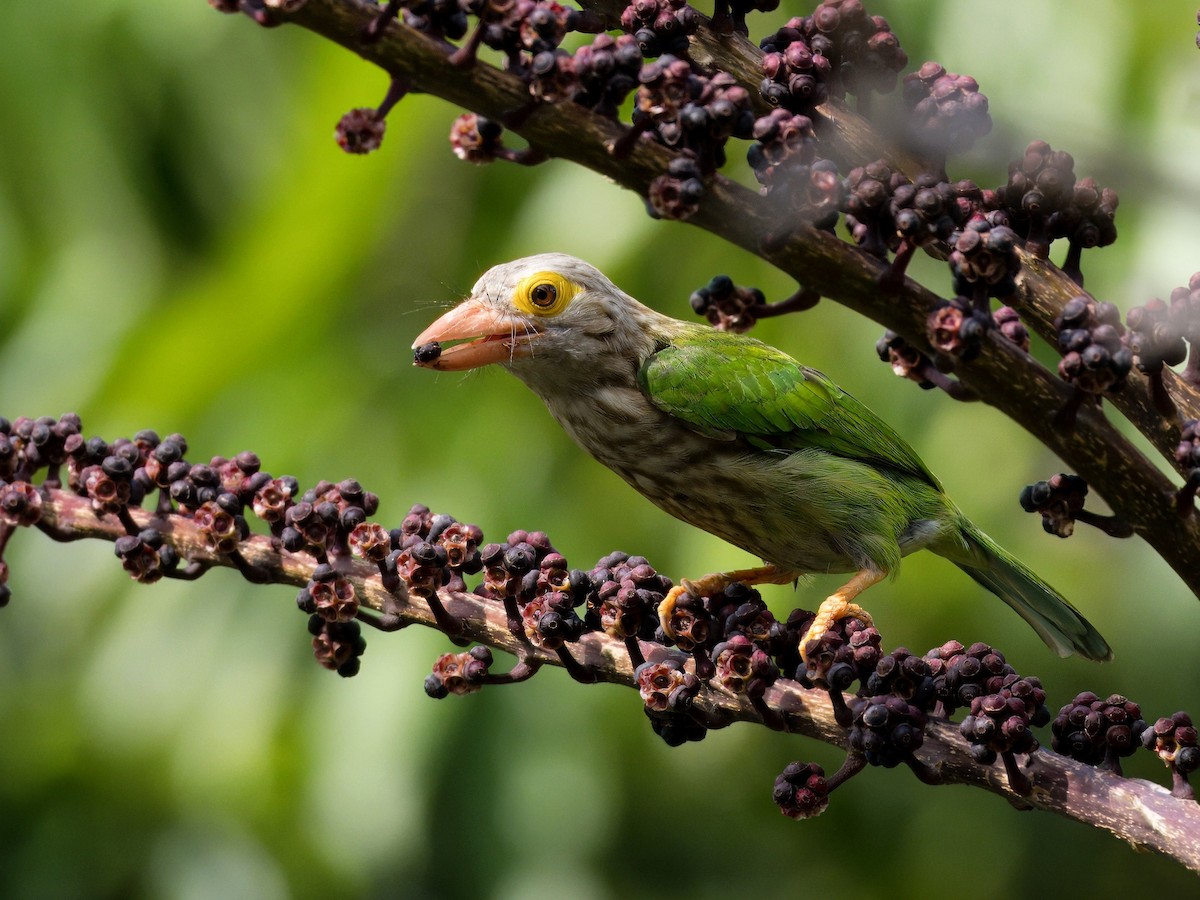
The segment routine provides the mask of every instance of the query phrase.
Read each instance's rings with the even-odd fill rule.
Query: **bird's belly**
[[[749,552],[763,560],[799,572],[844,572],[859,569],[861,559],[855,559],[845,528],[827,522],[822,515],[822,505],[808,502],[798,494],[798,484],[781,485],[771,473],[740,458],[726,459],[723,464],[694,464],[658,473],[650,472],[641,466],[613,467],[629,484],[668,513]]]
[[[847,572],[869,567],[887,573],[896,568],[902,555],[929,542],[905,540],[925,511],[914,508],[906,488],[867,464],[813,449],[780,451],[758,449],[736,440],[722,440],[699,434],[653,408],[631,392],[614,393],[612,404],[599,402],[595,396],[586,416],[550,407],[563,426],[582,447],[664,511],[780,567],[802,573]]]

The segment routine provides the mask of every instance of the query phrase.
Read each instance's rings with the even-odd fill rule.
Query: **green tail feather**
[[[1085,618],[1065,599],[1022,563],[965,520],[962,535],[968,545],[970,561],[959,558],[952,560],[976,581],[1002,599],[1031,625],[1048,646],[1064,657],[1076,652],[1089,659],[1100,661],[1112,660],[1112,651],[1107,642]]]

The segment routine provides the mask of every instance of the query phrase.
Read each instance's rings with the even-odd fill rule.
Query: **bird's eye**
[[[523,279],[514,286],[513,301],[518,309],[541,318],[553,317],[563,312],[580,289],[577,284],[555,271],[549,270],[534,273]]]
[[[530,292],[530,297],[531,301],[535,306],[543,309],[547,309],[553,306],[557,299],[558,292],[555,286],[549,283],[543,282],[534,286]]]

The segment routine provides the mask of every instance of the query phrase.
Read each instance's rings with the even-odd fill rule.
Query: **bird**
[[[1065,598],[972,523],[955,505],[915,450],[887,423],[825,375],[754,338],[672,318],[637,301],[587,262],[562,253],[542,253],[492,267],[480,277],[468,297],[428,326],[413,343],[415,365],[438,371],[463,371],[496,364],[526,383],[578,445],[661,509],[758,557],[763,565],[681,581],[662,602],[658,614],[668,636],[671,611],[682,590],[706,597],[732,584],[792,583],[809,574],[846,573],[847,582],[822,602],[800,648],[842,618],[872,619],[856,601],[862,592],[894,574],[907,554],[924,549],[947,559],[1015,610],[1057,654],[1111,660],[1110,645]]]

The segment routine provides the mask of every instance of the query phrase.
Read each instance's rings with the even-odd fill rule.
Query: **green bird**
[[[1095,661],[1111,659],[1108,643],[1063,597],[981,531],[953,503],[915,451],[880,418],[822,374],[756,339],[670,318],[626,295],[597,269],[572,256],[548,252],[497,266],[482,275],[468,298],[429,326],[414,342],[415,364],[442,371],[468,370],[495,363],[509,370],[533,390],[575,442],[660,508],[761,558],[764,566],[682,582],[658,611],[668,634],[671,611],[681,588],[705,596],[732,583],[788,583],[812,573],[853,573],[847,583],[824,601],[801,647],[846,615],[871,620],[854,601],[862,591],[895,573],[904,555],[924,548],[946,558],[1007,603],[1061,656],[1076,652]]]

